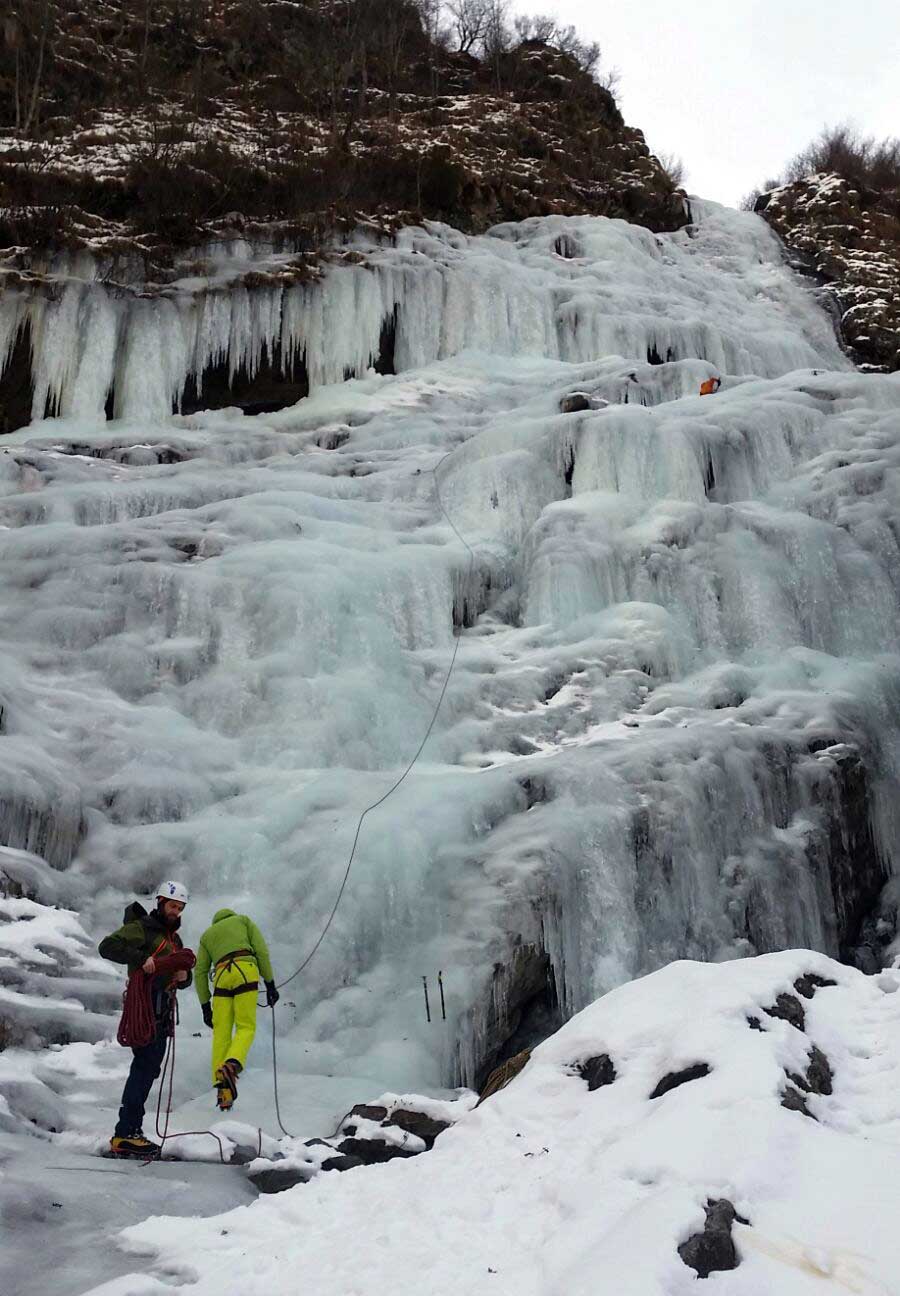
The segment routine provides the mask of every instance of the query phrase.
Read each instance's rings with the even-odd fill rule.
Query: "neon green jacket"
[[[274,975],[266,942],[256,924],[247,915],[240,915],[229,909],[222,909],[215,914],[212,925],[201,936],[198,946],[194,982],[201,1005],[207,1003],[211,997],[209,979],[210,971],[221,960],[239,950],[248,950],[252,952],[264,981],[274,981]]]

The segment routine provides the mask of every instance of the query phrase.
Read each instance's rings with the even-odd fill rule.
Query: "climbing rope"
[[[123,996],[123,1007],[117,1031],[117,1041],[122,1047],[135,1048],[145,1047],[153,1040],[156,1029],[156,1021],[153,1004],[151,978],[138,967],[129,976]]]
[[[384,794],[365,808],[359,816],[349,856],[335,901],[327,920],[312,948],[297,969],[276,987],[280,990],[303,972],[319,949],[335,918],[348,882],[364,822],[369,813],[384,804],[406,779],[418,761],[435,726],[456,662],[461,636],[457,634],[446,674],[432,715],[424,735],[414,754],[400,775]],[[162,1149],[166,1142],[174,1138],[205,1135],[216,1139],[221,1164],[227,1164],[221,1137],[209,1129],[169,1132],[176,1062],[175,1043],[177,1011],[172,991],[171,1027],[160,1077],[156,1114],[156,1134]],[[155,1026],[149,989],[150,977],[140,978],[145,984],[146,995],[141,996],[136,993],[132,1016],[146,1044],[153,1038],[153,1030],[147,1035],[147,1008]],[[444,506],[440,491],[439,470],[453,450],[444,454],[433,470],[436,498],[443,516],[469,555],[467,579],[471,577],[475,561],[474,551],[455,526]],[[275,1020],[275,1004],[270,1005],[272,1013],[272,1050],[273,1080],[276,1118],[280,1131],[288,1137],[294,1137],[283,1124],[280,1111]],[[168,1080],[168,1090],[164,1123],[162,1119],[163,1094]],[[336,1137],[348,1113],[344,1114],[331,1137]],[[257,1155],[261,1155],[262,1131],[259,1126]],[[131,980],[125,997],[127,1009]]]
[[[384,804],[406,779],[416,764],[432,732],[445,697],[456,661],[461,635],[457,635],[446,674],[430,721],[423,737],[413,756],[401,774],[382,796],[364,809],[360,814],[346,867],[334,904],[327,920],[313,947],[298,968],[288,977],[276,986],[280,990],[304,971],[325,939],[340,905],[352,867],[364,820],[374,810]],[[467,578],[471,577],[475,561],[475,553],[453,523],[444,506],[440,491],[439,469],[454,450],[445,453],[433,470],[437,503],[446,521],[469,554]]]
[[[462,634],[455,636],[453,649],[447,671],[430,721],[418,748],[401,774],[382,796],[364,809],[359,817],[349,856],[334,904],[327,920],[311,950],[296,970],[276,987],[280,990],[304,971],[325,939],[339,908],[350,874],[364,821],[368,814],[385,803],[409,775],[422,753],[432,732],[445,697],[455,665]],[[450,450],[443,455],[433,470],[436,498],[441,512],[457,538],[469,553],[469,560],[466,577],[470,578],[474,569],[475,553],[456,527],[445,508],[440,490],[439,470],[454,451]],[[276,1118],[280,1131],[288,1137],[295,1137],[284,1127],[280,1112],[276,1039],[275,1006],[270,1004],[272,1015],[272,1052],[273,1082]],[[331,1138],[337,1134],[346,1118],[345,1113]]]
[[[171,1026],[159,1082],[156,1113],[155,1132],[162,1148],[167,1140],[191,1136],[210,1136],[217,1142],[220,1161],[223,1165],[228,1163],[224,1153],[224,1149],[221,1137],[209,1129],[169,1132],[175,1072],[175,1044],[177,1020],[177,1008],[174,991],[170,991],[172,1015],[170,1019]],[[162,1103],[168,1074],[168,1091],[166,1102],[165,1120],[161,1130]],[[261,1156],[262,1142],[262,1128],[257,1127],[258,1139],[257,1156]],[[158,1158],[151,1158],[143,1164],[151,1164]]]

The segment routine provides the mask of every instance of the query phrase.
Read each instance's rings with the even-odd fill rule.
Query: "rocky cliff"
[[[48,0],[50,17],[41,73],[38,68],[38,34],[21,25],[13,31],[17,76],[0,76],[0,173],[0,246],[83,246],[118,252],[126,242],[152,262],[165,261],[168,248],[188,246],[247,222],[287,225],[314,246],[329,231],[375,213],[404,224],[421,217],[445,220],[470,233],[501,221],[556,213],[619,216],[663,231],[686,224],[684,197],[636,130],[625,125],[612,94],[570,53],[538,40],[517,41],[509,31],[489,57],[457,52],[428,28],[428,7],[405,0],[340,3],[178,5],[159,0],[139,23],[125,0]],[[43,111],[27,112],[23,84],[33,85]]]
[[[900,191],[877,191],[854,183],[836,174],[814,174],[759,195],[754,206],[784,240],[797,268],[816,277],[821,284],[828,286],[845,345],[852,359],[864,370],[892,372],[900,368]]]

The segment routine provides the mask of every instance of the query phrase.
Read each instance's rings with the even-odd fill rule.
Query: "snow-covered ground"
[[[697,1290],[698,1273],[688,1261],[720,1263],[724,1245],[678,1253],[704,1227],[708,1202],[729,1203],[737,1217],[729,1228],[737,1268],[713,1270],[708,1288],[732,1296],[818,1296],[825,1291],[891,1296],[900,1284],[900,1241],[895,1223],[900,1206],[900,1102],[894,1081],[900,1064],[900,975],[889,971],[872,978],[811,953],[795,951],[718,965],[681,962],[617,989],[583,1011],[536,1050],[520,1076],[439,1137],[433,1150],[419,1158],[334,1174],[210,1219],[153,1218],[126,1231],[120,1240],[138,1272],[97,1287],[93,1296],[168,1296],[175,1288],[203,1296],[240,1291],[249,1296],[292,1296],[299,1288],[324,1296],[457,1296],[589,1296],[608,1289],[626,1296],[677,1296]],[[579,1069],[606,1054],[616,1078],[592,1090]],[[703,1064],[709,1071],[653,1097],[661,1081]],[[817,1092],[804,1093],[813,1047],[818,1050]],[[788,995],[794,1022],[766,1014]],[[798,993],[794,983],[809,975],[832,984]],[[790,1090],[805,1097],[806,1113],[781,1105]]]
[[[0,1013],[5,1031],[0,1112],[5,1201],[25,1204],[57,1179],[74,1180],[67,1203],[46,1206],[39,1263],[25,1262],[39,1236],[17,1221],[12,1264],[23,1296],[41,1291],[84,1225],[98,1260],[58,1279],[62,1296],[127,1263],[108,1238],[127,1214],[176,1209],[146,1177],[103,1216],[105,1163],[84,1163],[109,1135],[127,1056],[112,1043],[119,980],[92,952],[131,897],[174,875],[192,888],[183,931],[190,945],[222,904],[251,913],[269,937],[280,981],[309,953],[335,903],[360,813],[395,782],[429,727],[458,641],[445,699],[419,763],[390,799],[366,818],[348,886],[327,940],[278,1005],[281,1111],[292,1134],[324,1135],[356,1100],[472,1083],[508,1022],[504,973],[516,947],[547,951],[564,1015],[675,959],[723,960],[802,945],[837,956],[897,859],[900,378],[855,374],[846,363],[814,298],[783,266],[777,242],[756,217],[701,204],[692,230],[660,237],[618,222],[546,218],[470,241],[444,230],[406,232],[398,249],[368,249],[373,267],[342,267],[288,306],[184,285],[172,296],[119,307],[101,284],[65,288],[36,327],[38,379],[72,417],[34,424],[0,446],[0,869],[32,898],[6,897],[0,928]],[[293,409],[251,419],[234,410],[170,418],[184,376],[222,353],[235,368],[259,356],[274,318],[302,321],[281,340],[305,348],[315,391]],[[213,1115],[199,1008],[184,996],[173,1128],[204,1128]],[[268,1027],[264,1020],[234,1117],[274,1135]],[[399,374],[327,385],[349,364],[363,370],[395,305]],[[377,1172],[352,1172],[250,1210],[247,1219],[288,1218],[304,1190],[313,1203]],[[443,975],[448,1019],[425,1020],[421,977]],[[180,1171],[201,1214],[222,1204],[198,1184],[208,1165]],[[128,419],[102,421],[110,381]],[[562,415],[561,397],[585,390],[591,408]],[[698,397],[699,382],[718,371],[725,381],[716,397]]]

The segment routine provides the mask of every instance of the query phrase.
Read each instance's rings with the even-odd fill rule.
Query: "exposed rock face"
[[[787,1022],[802,1032],[805,1028],[805,1016],[803,1008],[799,1001],[795,996],[786,993],[782,993],[777,996],[775,1004],[764,1009],[765,1014],[773,1018],[778,1018]]]
[[[578,1073],[587,1084],[589,1092],[593,1092],[614,1082],[616,1078],[616,1072],[614,1064],[608,1054],[601,1054],[583,1061],[577,1068]]]
[[[792,769],[785,763],[785,777],[795,782],[800,797],[819,821],[820,828],[810,841],[810,856],[828,879],[833,915],[834,943],[842,961],[861,966],[858,946],[870,939],[866,925],[870,915],[877,909],[885,883],[887,870],[873,833],[874,807],[871,773],[857,746],[825,737],[810,742],[810,760],[800,760]],[[747,934],[757,950],[765,950],[765,939],[758,931],[753,902],[747,908]],[[885,925],[873,942],[881,949],[888,944],[895,932]],[[881,967],[877,948],[871,954],[874,966]]]
[[[559,408],[561,413],[571,413],[584,411],[591,408],[591,399],[585,392],[574,392],[562,398]]]
[[[504,221],[557,212],[607,214],[663,231],[687,224],[686,197],[648,149],[641,131],[625,125],[613,94],[558,48],[537,39],[514,43],[496,59],[449,53],[431,40],[411,5],[403,6],[406,25],[386,62],[369,40],[362,84],[353,76],[338,85],[325,69],[335,52],[350,71],[359,59],[356,28],[335,20],[339,5],[266,4],[252,10],[261,27],[249,40],[238,5],[193,6],[189,35],[181,0],[161,0],[145,13],[146,23],[134,24],[133,6],[125,0],[57,0],[60,20],[43,69],[41,107],[53,106],[52,148],[43,149],[46,133],[38,119],[0,149],[0,247],[59,247],[90,239],[128,245],[151,259],[164,254],[166,245],[192,243],[199,227],[211,233],[217,216],[231,225],[277,221],[304,226],[314,244],[325,226],[366,213],[419,213],[473,232]],[[0,86],[0,126],[12,127],[15,114],[9,77]],[[293,50],[321,50],[298,79]],[[228,51],[239,48],[254,64],[237,71]],[[135,56],[150,82],[135,86]],[[86,82],[73,81],[73,70],[91,64]],[[242,90],[239,107],[228,87],[236,76]],[[160,148],[160,121],[166,122],[166,147]],[[209,88],[198,101],[198,78]],[[110,21],[117,25],[117,39],[109,40]],[[159,52],[147,62],[148,44]]]
[[[839,948],[842,961],[862,966],[859,947],[866,941],[866,918],[877,909],[888,870],[878,850],[873,833],[873,803],[868,772],[858,750],[848,744],[836,743],[817,750],[818,759],[833,766],[835,794],[829,806],[827,858],[838,929]],[[896,933],[894,928],[874,932],[869,945],[884,948]],[[876,947],[873,951],[874,962],[881,966]],[[894,304],[900,312],[900,300]],[[875,969],[863,967],[867,972]]]
[[[235,406],[242,409],[246,415],[266,414],[292,405],[309,394],[308,376],[301,357],[282,363],[279,358],[266,355],[257,371],[251,376],[242,368],[232,375],[225,360],[207,369],[199,383],[192,378],[188,382],[180,404],[181,413],[187,414],[204,409],[213,409]]]
[[[0,435],[16,430],[30,422],[34,388],[31,358],[31,330],[29,325],[21,328],[15,340],[4,369],[0,373]]]
[[[814,1120],[818,1118],[808,1108],[806,1097],[810,1094],[826,1096],[833,1092],[833,1073],[827,1056],[815,1044],[810,1049],[808,1065],[804,1076],[793,1072],[785,1072],[790,1083],[783,1089],[781,1105],[789,1110],[797,1111]]]
[[[812,973],[807,973],[795,981],[794,987],[799,994],[808,999],[812,999],[817,989],[835,985],[835,982]]]
[[[785,1109],[798,1112],[814,1120],[818,1119],[808,1106],[807,1097],[811,1094],[826,1096],[833,1092],[833,1071],[827,1056],[815,1043],[810,1045],[804,1074],[785,1069],[786,1083],[781,1093],[781,1104]],[[803,1034],[806,1030],[806,1017],[804,1007],[796,995],[785,992],[778,993],[773,1004],[762,1010],[768,1017],[784,1021]],[[819,989],[835,986],[837,982],[808,971],[795,980],[794,989],[807,1000],[813,999]],[[766,1031],[759,1018],[752,1016],[747,1019],[751,1029]]]
[[[694,1269],[702,1279],[714,1272],[738,1268],[739,1260],[732,1238],[731,1231],[735,1220],[743,1224],[749,1224],[747,1220],[737,1214],[733,1204],[726,1199],[710,1200],[706,1203],[706,1222],[702,1232],[694,1234],[677,1249],[685,1264]]]
[[[863,368],[891,372],[900,368],[900,193],[880,193],[854,186],[835,174],[815,174],[759,196],[755,207],[784,240],[789,250],[796,255],[796,268],[815,276],[821,284],[828,285],[836,303],[842,336],[852,358]]]
[[[657,1084],[650,1095],[650,1099],[656,1099],[684,1084],[707,1076],[710,1072],[710,1066],[704,1062],[699,1062],[677,1072],[670,1073],[663,1077]]]
[[[479,1103],[506,1087],[524,1068],[531,1055],[531,1049],[526,1049],[517,1054],[492,1071],[480,1091],[479,1098]]]
[[[484,1041],[474,1087],[484,1096],[493,1078],[492,1073],[503,1064],[527,1054],[530,1049],[558,1029],[563,1019],[549,955],[540,945],[522,942],[515,945],[506,962],[496,964],[491,989],[481,1005],[483,1024],[475,1033]]]

